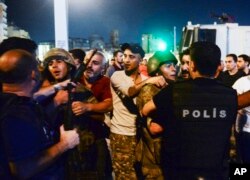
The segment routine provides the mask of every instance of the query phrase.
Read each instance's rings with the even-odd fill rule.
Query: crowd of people
[[[67,51],[60,48],[52,48],[45,55],[41,64],[36,58],[37,45],[33,40],[13,37],[5,40],[0,45],[0,81],[1,85],[0,100],[0,179],[95,179],[102,180],[120,179],[195,180],[201,179],[208,180],[224,180],[229,179],[229,164],[233,162],[242,163],[250,163],[250,77],[249,67],[250,57],[244,54],[237,56],[233,54],[227,54],[225,61],[221,60],[221,52],[217,45],[207,42],[196,42],[180,54],[179,59],[170,51],[157,51],[149,59],[145,59],[145,53],[140,45],[126,43],[113,52],[112,64],[106,66],[108,61],[102,52],[95,49],[85,52],[81,49],[74,49]],[[235,148],[231,144],[233,135],[235,139]],[[235,154],[229,153],[233,150]]]

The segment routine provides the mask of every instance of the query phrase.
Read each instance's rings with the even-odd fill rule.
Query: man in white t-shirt
[[[240,133],[239,139],[239,143],[240,155],[243,162],[244,163],[250,163],[250,106],[249,106],[239,110],[238,113],[236,123],[236,132]],[[246,76],[245,76],[239,79],[234,83],[233,88],[236,89],[238,94],[242,94],[250,90],[250,75]],[[243,127],[241,128],[241,123]],[[240,122],[243,121],[245,122]]]
[[[136,134],[136,114],[131,113],[118,95],[120,93],[124,96],[131,98],[135,104],[135,98],[138,94],[143,86],[147,83],[155,84],[161,88],[167,84],[162,76],[154,77],[149,78],[139,73],[139,64],[142,60],[145,54],[141,47],[137,45],[132,45],[125,43],[122,47],[124,54],[124,71],[116,71],[111,77],[111,89],[113,101],[113,116],[111,120],[111,132],[110,139],[112,154],[112,163],[114,172],[117,179],[138,179],[134,168],[135,158]]]

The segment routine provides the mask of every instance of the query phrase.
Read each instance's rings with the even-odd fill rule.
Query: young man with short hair
[[[112,75],[111,80],[111,89],[113,101],[113,116],[111,120],[111,128],[110,142],[112,153],[112,163],[114,172],[117,179],[136,179],[137,177],[134,166],[135,160],[136,133],[136,119],[138,114],[130,111],[131,109],[126,103],[122,97],[127,97],[135,102],[137,96],[141,89],[145,84],[150,83],[155,84],[160,87],[161,87],[167,84],[162,76],[148,78],[143,75],[139,73],[139,64],[142,60],[145,54],[142,48],[137,45],[133,45],[125,43],[122,48],[124,55],[124,71],[117,71]]]

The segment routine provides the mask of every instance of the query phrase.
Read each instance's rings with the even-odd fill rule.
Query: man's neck
[[[139,69],[137,68],[135,69],[134,69],[130,71],[125,71],[125,73],[126,75],[132,77],[130,78],[134,78],[137,77],[139,73]]]
[[[3,92],[8,93],[17,94],[15,95],[21,96],[32,97],[31,91],[30,91],[28,87],[22,84],[3,84],[2,88]]]
[[[249,70],[250,71],[248,67],[245,67],[244,70],[245,73],[248,74],[249,74]]]
[[[228,72],[230,75],[234,75],[235,74],[239,71],[237,70],[239,69],[235,68],[231,70],[228,70]]]
[[[122,68],[121,64],[117,61],[115,61],[114,65],[115,63],[115,67],[116,65],[119,69],[123,69]]]
[[[212,79],[215,77],[213,76],[206,76],[201,74],[197,71],[193,72],[191,75],[192,79],[201,78],[207,78]]]

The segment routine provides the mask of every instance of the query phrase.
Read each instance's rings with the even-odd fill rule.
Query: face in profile
[[[123,53],[122,52],[118,52],[116,56],[116,58],[117,62],[121,64],[122,62],[123,64]]]
[[[238,57],[237,62],[237,68],[243,70],[244,70],[244,68],[248,66],[248,63],[246,62],[245,61],[242,57]]]

